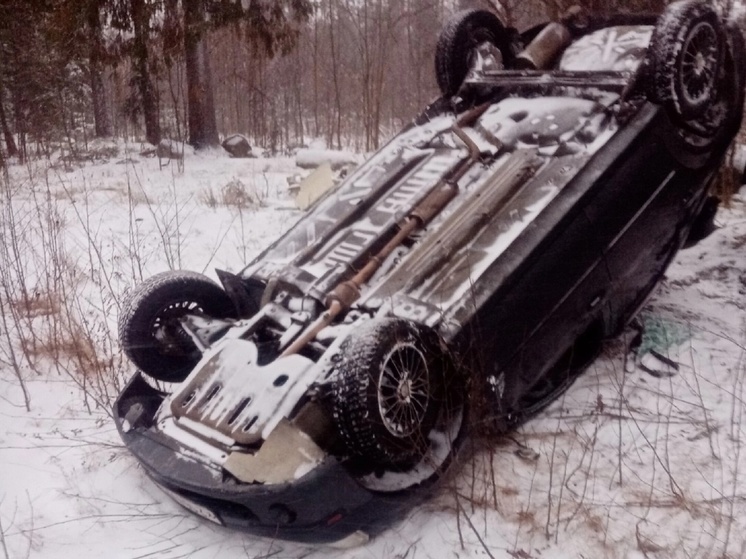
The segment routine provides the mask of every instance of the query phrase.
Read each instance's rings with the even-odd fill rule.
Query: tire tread
[[[118,319],[118,333],[121,347],[129,359],[146,374],[156,379],[169,382],[182,380],[196,363],[193,359],[163,355],[149,338],[151,334],[147,331],[154,306],[164,306],[169,302],[169,298],[179,301],[189,297],[197,298],[207,314],[220,318],[228,317],[232,311],[232,301],[219,285],[205,276],[196,272],[183,270],[173,270],[154,275],[132,289],[127,295]],[[173,294],[179,295],[174,299]]]

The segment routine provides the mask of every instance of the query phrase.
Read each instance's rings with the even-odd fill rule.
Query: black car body
[[[179,272],[157,276],[136,290],[122,314],[120,333],[125,351],[140,369],[121,394],[114,409],[121,436],[150,476],[180,503],[214,521],[264,535],[307,541],[355,543],[378,531],[437,480],[452,459],[466,433],[467,416],[478,414],[503,430],[517,424],[565,388],[606,337],[616,335],[633,318],[681,246],[699,236],[714,208],[707,191],[741,122],[744,82],[743,38],[707,4],[690,0],[671,5],[662,16],[588,17],[579,13],[521,34],[503,27],[489,11],[463,11],[445,28],[437,48],[436,67],[443,96],[313,208],[299,222],[237,275],[219,272],[223,288],[196,274]],[[166,392],[152,379],[176,383]]]

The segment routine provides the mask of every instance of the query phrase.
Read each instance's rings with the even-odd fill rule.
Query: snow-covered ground
[[[187,154],[183,162],[162,163],[119,145],[119,154],[94,164],[13,166],[1,190],[0,299],[3,303],[0,344],[0,559],[31,557],[56,558],[230,557],[319,558],[615,558],[746,557],[746,358],[746,188],[716,217],[720,229],[696,247],[682,251],[642,315],[647,328],[642,346],[674,360],[679,370],[648,354],[637,361],[627,354],[625,340],[611,341],[590,369],[560,400],[506,439],[472,441],[437,495],[366,545],[347,551],[319,549],[232,532],[187,513],[157,489],[122,446],[107,408],[128,371],[114,340],[122,292],[140,279],[171,267],[203,271],[214,277],[214,267],[236,271],[298,218],[285,178],[299,172],[291,159],[230,159],[221,153]],[[28,394],[27,412],[19,373]],[[12,350],[7,341],[22,339]]]

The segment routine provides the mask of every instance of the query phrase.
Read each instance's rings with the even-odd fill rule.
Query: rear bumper
[[[347,540],[359,543],[385,529],[403,516],[413,503],[414,495],[410,492],[380,494],[370,491],[358,484],[338,459],[329,455],[314,469],[296,480],[270,485],[240,483],[218,468],[206,464],[192,457],[175,441],[152,428],[153,418],[165,395],[154,389],[137,373],[121,393],[114,406],[115,421],[120,434],[128,449],[139,461],[149,476],[178,502],[193,512],[219,524],[263,536],[312,543],[333,543]]]

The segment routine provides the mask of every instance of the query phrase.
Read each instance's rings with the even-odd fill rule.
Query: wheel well
[[[599,353],[606,332],[605,323],[602,318],[597,318],[579,335],[567,351],[561,356],[558,363],[565,361],[569,369],[585,368]]]

